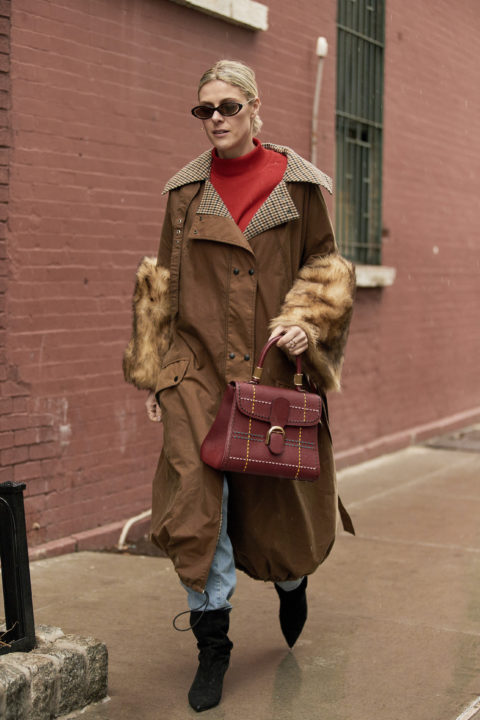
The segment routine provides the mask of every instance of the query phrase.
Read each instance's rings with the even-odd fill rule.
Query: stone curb
[[[60,629],[39,625],[36,629],[36,648],[28,653],[12,653],[0,656],[0,720],[50,720],[55,717],[63,716],[106,697],[108,677],[108,653],[105,644],[91,637],[84,637],[64,634]]]

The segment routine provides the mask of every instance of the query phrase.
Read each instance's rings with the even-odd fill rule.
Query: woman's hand
[[[161,422],[162,418],[161,410],[157,402],[154,391],[150,391],[145,404],[147,412],[148,417],[151,421],[156,422]]]
[[[296,356],[306,351],[308,347],[308,339],[306,334],[303,329],[298,326],[285,327],[281,325],[277,325],[271,333],[269,340],[270,339],[278,335],[282,335],[281,339],[277,342],[277,346],[283,349],[293,356]]]

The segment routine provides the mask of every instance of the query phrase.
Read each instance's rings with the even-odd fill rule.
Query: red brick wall
[[[13,467],[8,461],[11,457],[14,444],[14,433],[10,425],[10,415],[14,410],[19,401],[14,398],[10,392],[10,382],[15,369],[9,366],[6,349],[7,339],[7,323],[6,302],[9,266],[7,256],[7,223],[8,217],[10,133],[9,117],[10,101],[10,2],[3,0],[0,4],[0,358],[0,482],[13,481]]]
[[[8,360],[18,377],[10,392],[20,406],[9,418],[10,440],[0,459],[15,479],[27,481],[27,521],[33,546],[127,517],[149,506],[151,480],[161,445],[160,430],[145,419],[144,396],[122,382],[120,361],[130,331],[130,301],[136,264],[143,254],[156,254],[164,203],[161,199],[162,185],[179,166],[206,148],[200,126],[190,115],[200,71],[222,56],[240,57],[260,68],[258,81],[264,89],[265,139],[275,139],[295,146],[302,154],[309,154],[309,106],[315,71],[315,36],[309,2],[302,2],[295,11],[286,2],[270,12],[271,33],[259,35],[162,0],[118,2],[101,0],[83,5],[75,1],[15,0],[12,13],[12,61],[14,150],[11,162],[9,240],[10,268],[8,342]],[[327,171],[332,171],[333,117],[329,117],[318,144],[329,149]],[[317,25],[324,33],[327,19],[333,35],[334,18],[319,8]],[[324,87],[331,106],[334,94],[333,60]],[[297,107],[294,124],[288,107]]]
[[[479,356],[480,252],[478,241],[478,194],[480,187],[480,155],[475,149],[480,131],[480,67],[475,49],[480,31],[480,6],[471,0],[453,4],[444,0],[434,3],[387,1],[384,120],[383,205],[384,248],[383,263],[397,268],[397,277],[393,287],[382,290],[359,290],[345,368],[343,396],[332,401],[337,450],[353,460],[406,444],[411,436],[439,433],[444,418],[450,418],[449,425],[464,425],[480,416]]]
[[[329,175],[334,173],[335,45],[335,3],[271,1],[268,33],[254,33],[164,0],[13,0],[11,23],[11,125],[13,136],[10,163],[6,345],[2,402],[9,413],[2,428],[1,472],[28,483],[27,506],[31,546],[74,535],[128,517],[149,506],[151,480],[162,441],[158,427],[146,421],[142,394],[123,383],[120,362],[130,329],[130,300],[135,266],[143,254],[156,254],[164,203],[160,191],[170,175],[206,147],[198,122],[189,115],[200,73],[221,56],[240,58],[256,67],[262,97],[263,139],[287,144],[309,156],[311,111],[316,68],[316,36],[325,34],[330,44],[322,88],[318,163]],[[472,384],[476,337],[473,327],[473,224],[474,160],[466,130],[469,122],[478,124],[478,107],[474,109],[474,60],[462,58],[453,38],[453,17],[465,5],[461,28],[472,48],[479,13],[465,0],[454,7],[442,2],[435,13],[411,3],[390,0],[387,27],[387,72],[385,150],[384,224],[388,231],[383,261],[397,267],[399,277],[392,289],[359,291],[346,368],[343,396],[333,401],[338,449],[343,453],[383,436],[480,406]],[[439,38],[452,49],[447,61]]]

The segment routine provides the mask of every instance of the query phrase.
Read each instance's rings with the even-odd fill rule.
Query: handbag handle
[[[252,375],[251,383],[257,384],[260,382],[263,370],[264,361],[267,354],[271,347],[277,343],[281,337],[281,334],[270,339],[264,346],[262,350],[256,367]],[[296,356],[296,372],[294,376],[294,385],[299,392],[303,391],[303,379],[301,358],[301,354]]]

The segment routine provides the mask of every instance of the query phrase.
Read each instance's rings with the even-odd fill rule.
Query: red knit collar
[[[260,142],[257,138],[253,138],[253,142],[256,147],[248,153],[237,158],[228,159],[218,157],[215,148],[212,148],[212,170],[216,175],[231,176],[241,174],[248,170],[251,171],[260,166],[264,161],[267,152]]]

